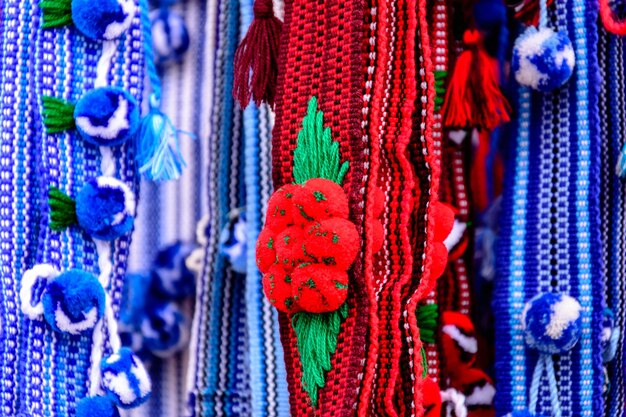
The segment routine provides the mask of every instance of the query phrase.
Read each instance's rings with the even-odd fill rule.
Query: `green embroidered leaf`
[[[446,93],[445,85],[445,81],[447,76],[447,71],[435,71],[435,89],[436,93],[435,98],[435,111],[439,111],[444,102],[444,98]]]
[[[64,26],[72,24],[72,15],[71,0],[42,0],[39,5],[43,14],[43,22],[42,26],[44,29]]]
[[[61,99],[49,96],[42,96],[43,112],[42,110],[43,122],[46,127],[46,132],[49,134],[56,133],[71,129],[75,127],[74,111],[75,107],[72,103],[65,101]]]
[[[349,167],[349,161],[341,163],[340,159],[339,143],[332,140],[331,129],[324,126],[323,113],[317,110],[318,106],[316,97],[312,97],[308,104],[307,113],[303,120],[303,126],[298,135],[297,147],[294,151],[294,163],[293,174],[296,184],[302,184],[311,178],[324,178],[335,182],[340,185]]]
[[[298,346],[302,367],[302,384],[310,399],[314,408],[318,405],[318,390],[325,386],[325,373],[331,369],[331,358],[337,348],[337,339],[342,321],[347,317],[348,313],[347,303],[344,303],[339,309],[333,312],[317,314],[304,312],[293,314],[292,325],[298,340]]]
[[[76,210],[76,202],[56,187],[50,187],[48,195],[49,196],[50,218],[49,227],[55,231],[61,231],[72,225],[77,223]]]
[[[416,313],[417,324],[420,331],[420,339],[425,343],[435,343],[435,335],[438,324],[438,304],[427,304],[418,307]]]

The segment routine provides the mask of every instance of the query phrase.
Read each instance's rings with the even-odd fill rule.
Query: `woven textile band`
[[[285,2],[285,16],[280,51],[276,107],[276,124],[272,136],[273,176],[275,189],[292,181],[292,154],[309,98],[317,96],[320,110],[324,112],[325,125],[331,128],[334,140],[339,141],[342,158],[350,161],[350,167],[343,185],[350,199],[350,217],[362,235],[364,218],[363,195],[365,181],[367,148],[363,144],[361,126],[363,87],[363,5],[361,1],[344,2],[296,0]],[[320,390],[318,408],[315,413],[319,416],[342,416],[351,414],[356,401],[359,384],[358,376],[363,372],[363,359],[365,355],[368,308],[363,286],[362,259],[357,259],[350,278],[350,289],[347,302],[349,309],[348,317],[342,324],[332,362],[332,369],[325,376],[325,387]],[[292,416],[314,415],[307,394],[302,390],[300,361],[298,355],[295,336],[288,317],[281,314],[281,328],[290,394]]]
[[[2,251],[3,276],[1,281],[3,298],[0,309],[3,336],[9,343],[3,343],[0,354],[1,415],[73,415],[76,401],[86,394],[91,342],[90,335],[76,336],[56,333],[41,320],[31,320],[18,314],[17,290],[20,286],[20,279],[25,270],[38,263],[48,263],[60,269],[79,268],[98,274],[95,244],[80,230],[75,228],[62,233],[52,232],[48,227],[48,187],[56,186],[74,196],[86,181],[100,172],[100,156],[97,147],[87,144],[75,132],[51,135],[46,134],[41,119],[41,96],[45,94],[75,101],[93,86],[97,62],[101,52],[101,43],[87,40],[74,29],[42,30],[38,2],[24,1],[7,1],[2,4],[2,107],[2,155],[3,185],[0,192],[3,206],[2,213],[3,240],[8,239],[13,243]],[[108,84],[123,88],[140,101],[142,96],[143,76],[138,72],[143,66],[143,53],[139,20],[136,16],[128,32],[118,40],[109,74]],[[111,258],[114,273],[108,290],[115,313],[119,307],[120,289],[125,270],[130,238],[126,236],[114,242]],[[125,145],[116,150],[114,157],[118,163],[119,178],[133,189],[137,186],[131,146]]]
[[[624,297],[624,270],[626,251],[626,237],[624,233],[624,208],[626,189],[623,180],[617,176],[614,169],[620,150],[626,141],[626,137],[623,128],[626,116],[623,95],[611,93],[624,90],[626,79],[624,71],[624,43],[622,37],[611,34],[602,29],[599,34],[598,57],[602,82],[599,103],[600,108],[602,145],[601,158],[602,176],[600,202],[602,209],[601,213],[603,269],[605,296],[607,307],[611,309],[614,319],[613,325],[620,333],[615,357],[607,364],[608,382],[609,391],[605,393],[605,415],[610,417],[623,416],[626,411],[626,391],[625,380],[626,376],[624,340],[624,331],[626,324],[626,311],[623,303]]]
[[[497,387],[496,408],[499,415],[527,407],[528,389],[537,357],[537,353],[525,347],[520,317],[526,301],[541,292],[559,292],[571,295],[581,303],[582,337],[573,350],[555,357],[556,377],[563,416],[595,416],[603,414],[602,393],[603,378],[600,342],[603,306],[603,287],[600,283],[602,268],[599,202],[601,138],[599,134],[598,98],[599,88],[597,54],[597,4],[574,0],[557,2],[549,17],[558,30],[568,33],[575,50],[576,65],[572,79],[562,88],[551,94],[532,93],[522,87],[518,94],[517,132],[511,140],[511,151],[507,162],[500,239],[498,246],[498,277],[494,299],[494,311],[496,319],[496,375]],[[551,410],[547,384],[540,384],[537,413],[549,415]]]

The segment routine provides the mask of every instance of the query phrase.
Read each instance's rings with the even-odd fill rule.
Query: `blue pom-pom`
[[[113,146],[120,145],[136,133],[140,124],[140,117],[137,103],[133,96],[124,90],[114,87],[101,87],[93,90],[84,95],[77,103],[74,110],[74,117],[77,129],[83,139],[88,142],[97,146]]]
[[[153,264],[152,275],[152,283],[157,292],[167,297],[177,299],[183,298],[193,294],[195,287],[195,275],[186,265],[186,259],[191,253],[195,249],[195,245],[181,242],[176,242],[159,251]]]
[[[93,274],[80,270],[69,270],[61,274],[48,284],[42,299],[45,319],[55,331],[73,334],[78,334],[92,329],[103,315],[105,306],[105,292],[98,280]]]
[[[122,182],[112,177],[100,176],[87,182],[78,194],[76,200],[76,213],[79,225],[92,237],[103,240],[113,240],[129,232],[132,228],[136,211],[136,204],[133,192]]]
[[[222,231],[220,238],[220,247],[221,251],[229,261],[233,270],[238,273],[245,274],[247,266],[247,238],[246,233],[247,229],[246,222],[245,213],[240,213],[239,215],[230,221]]]
[[[178,307],[173,303],[159,303],[149,308],[142,323],[141,330],[144,337],[144,346],[155,355],[162,358],[166,358],[183,349],[187,344],[189,335],[188,326],[188,321]]]
[[[117,38],[125,32],[129,27],[136,10],[136,8],[133,0],[72,0],[72,19],[75,26],[87,37],[96,40],[112,40]]]
[[[575,56],[573,47],[565,31],[555,32],[548,28],[537,29],[531,26],[515,41],[512,60],[512,69],[519,84],[530,87],[541,92],[550,92],[563,85],[572,75],[575,63]]]
[[[536,296],[526,303],[522,316],[522,325],[525,331],[527,344],[543,353],[554,354],[563,353],[573,348],[579,340],[581,332],[581,307],[577,300],[567,295],[551,293],[543,293]]]
[[[107,393],[108,397],[121,408],[133,408],[145,402],[149,397],[151,393],[151,381],[147,372],[141,361],[127,348],[121,348],[119,351],[102,360],[101,366],[102,376],[102,384]]]
[[[183,17],[179,14],[167,8],[161,8],[152,12],[151,17],[153,47],[157,65],[161,66],[169,62],[176,62],[180,60],[189,47],[189,35]]]
[[[119,417],[120,415],[117,408],[109,398],[100,396],[94,397],[86,397],[82,399],[77,403],[75,417]]]

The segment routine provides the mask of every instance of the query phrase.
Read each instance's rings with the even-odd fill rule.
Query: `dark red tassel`
[[[467,30],[464,35],[464,42],[469,48],[458,56],[447,90],[442,110],[444,126],[458,129],[477,128],[485,130],[492,130],[497,126],[510,120],[509,114],[511,110],[509,103],[500,90],[498,78],[497,61],[488,55],[483,46],[481,34],[475,30]]]
[[[278,52],[280,37],[282,30],[282,22],[273,14],[273,0],[256,0],[253,7],[254,19],[246,35],[237,49],[234,58],[234,74],[233,95],[243,109],[247,106],[252,98],[257,105],[264,101],[273,107],[276,91],[278,64]]]

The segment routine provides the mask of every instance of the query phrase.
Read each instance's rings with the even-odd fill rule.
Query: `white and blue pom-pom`
[[[54,280],[59,275],[59,271],[54,266],[47,264],[39,264],[26,271],[22,277],[20,293],[20,301],[21,311],[28,317],[33,320],[41,318],[44,313],[43,298],[48,284]]]
[[[581,307],[577,300],[567,295],[551,293],[543,293],[536,296],[526,303],[522,316],[522,325],[526,335],[526,341],[529,346],[538,350],[543,353],[554,354],[563,353],[573,348],[579,340],[581,333]]]
[[[189,47],[189,35],[183,17],[179,14],[170,10],[169,8],[161,8],[151,13],[151,25],[153,48],[157,65],[163,65],[169,62],[175,62],[180,61],[182,57]]]
[[[56,331],[73,334],[79,334],[93,329],[98,321],[104,315],[105,301],[105,293],[101,284],[93,274],[80,270],[68,270],[57,277],[47,285],[42,301],[44,309],[44,316],[49,325]]]
[[[133,96],[124,90],[114,87],[101,87],[93,90],[84,95],[77,103],[74,109],[74,118],[77,129],[83,139],[88,142],[97,146],[114,146],[122,144],[136,133],[140,125],[140,117],[137,103]]]
[[[575,63],[575,56],[573,47],[566,33],[562,31],[557,33],[548,28],[537,29],[531,25],[515,42],[512,60],[512,69],[518,83],[542,92],[551,92],[564,84],[572,75]]]
[[[188,268],[185,261],[195,248],[195,245],[181,242],[176,242],[159,251],[153,264],[152,275],[152,284],[159,293],[169,298],[180,299],[193,294],[195,287],[195,273]]]
[[[77,402],[75,416],[78,417],[119,417],[120,415],[118,409],[108,397],[98,396],[93,397],[86,397]]]
[[[606,363],[611,361],[615,356],[618,348],[620,335],[620,329],[615,326],[615,321],[613,313],[609,308],[605,308],[603,315],[602,330],[600,342],[602,351],[603,362]]]
[[[132,228],[136,211],[136,203],[134,194],[126,184],[112,177],[100,176],[87,182],[78,194],[76,200],[76,216],[81,227],[94,238],[111,241],[129,232]]]
[[[171,356],[184,348],[187,344],[189,336],[188,321],[178,307],[173,303],[159,303],[149,308],[147,313],[142,323],[141,329],[144,339],[144,346],[157,357],[166,358]]]
[[[220,249],[224,256],[228,259],[233,270],[238,273],[245,274],[247,266],[247,244],[246,233],[247,229],[246,222],[245,213],[240,213],[239,215],[230,221],[222,231],[220,238]]]
[[[102,385],[107,393],[108,397],[117,405],[122,408],[133,408],[143,403],[149,398],[151,391],[151,380],[142,362],[127,348],[122,348],[107,358],[103,359],[101,366],[102,378]]]
[[[112,40],[118,38],[129,28],[136,11],[136,7],[133,0],[72,0],[71,8],[73,24],[86,36],[95,40]]]

